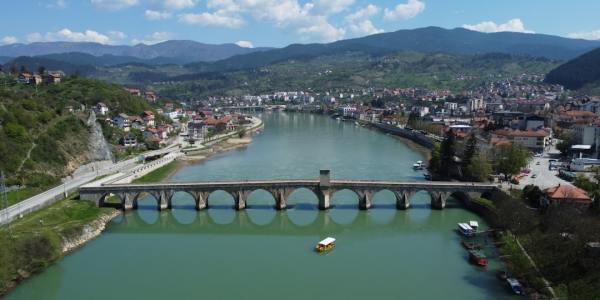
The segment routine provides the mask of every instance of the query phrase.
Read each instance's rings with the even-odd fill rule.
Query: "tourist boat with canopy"
[[[327,237],[321,241],[315,246],[315,250],[320,253],[332,250],[335,246],[335,238],[329,237]]]
[[[474,235],[475,234],[475,230],[473,230],[473,228],[466,223],[458,223],[458,229],[461,234],[465,236],[470,237]]]

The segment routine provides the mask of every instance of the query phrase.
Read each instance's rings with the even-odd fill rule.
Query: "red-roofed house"
[[[592,199],[588,196],[587,192],[581,189],[574,186],[568,185],[562,185],[558,184],[560,185],[554,187],[548,188],[544,190],[544,196],[542,200],[542,205],[546,206],[550,204],[563,203],[568,203],[583,204],[588,205],[592,203]]]

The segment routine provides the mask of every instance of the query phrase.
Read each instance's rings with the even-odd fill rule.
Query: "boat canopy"
[[[469,221],[469,226],[473,228],[477,228],[478,226],[478,222],[476,221]]]
[[[465,231],[472,231],[473,229],[472,227],[465,223],[458,223],[459,228]]]
[[[318,243],[319,245],[326,246],[335,242],[335,238],[329,237],[326,238]]]

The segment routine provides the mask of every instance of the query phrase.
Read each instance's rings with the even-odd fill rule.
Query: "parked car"
[[[532,178],[536,178],[537,176],[537,174],[534,174],[530,177]]]

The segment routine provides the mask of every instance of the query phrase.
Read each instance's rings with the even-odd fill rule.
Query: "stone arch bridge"
[[[191,195],[195,201],[195,207],[199,210],[205,209],[209,205],[208,201],[210,194],[216,191],[225,191],[233,197],[236,209],[241,210],[246,208],[246,202],[250,193],[257,190],[264,190],[270,193],[275,200],[277,210],[286,209],[289,196],[297,189],[305,188],[313,192],[318,197],[320,209],[329,209],[331,205],[331,197],[337,192],[343,190],[353,191],[358,197],[360,209],[370,209],[373,196],[380,191],[389,190],[395,195],[397,209],[405,209],[409,207],[411,196],[420,191],[426,191],[431,195],[431,208],[442,209],[446,206],[446,200],[451,196],[466,199],[496,190],[498,186],[491,184],[460,182],[417,181],[412,182],[394,181],[348,180],[331,180],[329,170],[321,170],[319,179],[307,180],[267,180],[243,181],[188,182],[139,184],[109,184],[97,186],[84,186],[80,188],[80,197],[84,200],[94,201],[98,206],[104,206],[106,197],[110,195],[117,195],[120,200],[120,207],[125,210],[136,209],[138,199],[145,194],[150,194],[155,198],[160,210],[171,208],[171,200],[176,192],[185,192]]]

